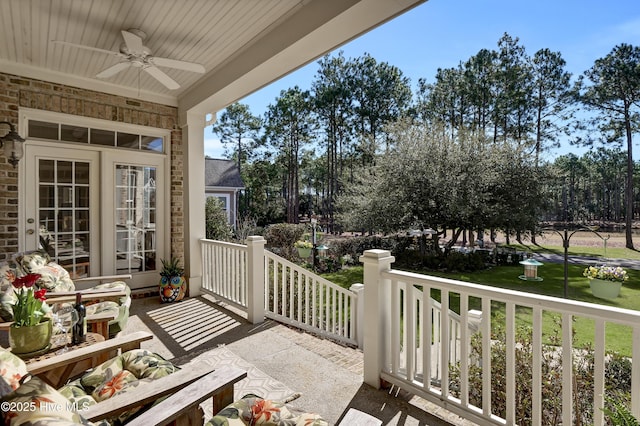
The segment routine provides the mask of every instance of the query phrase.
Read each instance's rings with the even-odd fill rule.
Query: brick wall
[[[0,121],[9,121],[17,126],[18,122],[19,107],[24,107],[133,124],[171,130],[171,216],[171,255],[183,259],[184,255],[183,198],[183,161],[181,132],[177,127],[177,108],[169,106],[53,83],[0,73]],[[0,153],[0,262],[9,258],[18,250],[18,229],[17,225],[18,211],[18,170],[22,163],[15,170],[8,162],[4,155]],[[3,132],[8,126],[2,125],[0,131]]]

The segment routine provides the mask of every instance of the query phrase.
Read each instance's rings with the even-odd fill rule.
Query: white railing
[[[604,406],[606,355],[605,326],[612,324],[630,327],[633,359],[640,356],[640,312],[537,295],[405,272],[390,269],[394,258],[385,250],[368,250],[361,258],[364,264],[365,325],[375,330],[365,334],[364,368],[365,382],[379,388],[382,380],[400,386],[430,401],[479,424],[516,425],[516,410],[523,410],[519,398],[522,375],[527,375],[531,393],[530,408],[530,425],[545,425],[544,415],[548,401],[543,401],[543,387],[556,376],[560,389],[555,404],[559,417],[555,422],[567,425],[577,423],[584,424],[583,412],[579,414],[574,408],[574,370],[585,354],[573,348],[573,322],[577,317],[593,321],[594,328],[592,356],[594,381],[588,418],[597,426],[605,424],[602,410]],[[483,311],[480,329],[479,354],[471,354],[471,333],[468,327],[460,327],[459,357],[454,355],[451,345],[439,345],[437,354],[421,349],[430,347],[436,336],[446,343],[455,332],[449,319],[454,302],[462,325],[470,322],[469,305],[479,305]],[[492,403],[492,395],[497,390],[492,370],[492,359],[499,347],[504,349],[504,410],[498,414]],[[640,365],[634,363],[631,372],[631,410],[636,417],[640,417]],[[435,294],[440,298],[442,319],[438,325],[432,312],[416,294],[420,289],[426,294]],[[558,325],[560,342],[549,342],[547,333],[543,333],[543,324],[551,312],[560,319]],[[517,341],[516,330],[521,322],[529,323],[532,331],[530,347],[523,349]],[[524,355],[531,356],[531,371],[518,371],[518,358]],[[491,340],[497,326],[505,331],[503,341]],[[439,368],[440,380],[434,380],[434,356],[440,364],[449,368]],[[455,378],[449,375],[454,370],[458,372]],[[543,379],[543,366],[547,374]],[[499,311],[505,315],[495,315]]]
[[[400,283],[399,287],[404,297],[413,297],[413,302],[405,304],[405,309],[411,306],[414,311],[412,315],[416,322],[416,330],[423,332],[427,324],[423,324],[424,315],[420,315],[423,305],[429,313],[432,337],[430,346],[422,347],[426,340],[417,338],[415,348],[407,345],[407,334],[403,333],[402,345],[403,353],[398,361],[406,362],[405,350],[415,350],[417,357],[416,374],[422,374],[421,354],[425,350],[431,350],[431,382],[440,383],[443,374],[441,360],[437,355],[441,350],[443,344],[447,344],[451,362],[459,362],[461,358],[462,343],[462,325],[460,315],[448,308],[448,315],[443,314],[441,303],[431,297],[427,298],[428,305],[424,306],[424,294],[422,290],[415,288],[407,292],[407,283]],[[478,331],[480,313],[471,311],[467,314],[472,317],[466,325],[469,334]],[[443,328],[441,322],[443,318],[449,322],[448,328],[449,332],[448,341],[443,338],[442,332]],[[400,368],[407,368],[403,364]]]
[[[260,322],[265,316],[349,344],[357,345],[356,326],[357,294],[343,288],[271,252],[264,250],[265,240],[261,237],[248,237],[248,246],[205,239],[201,240],[203,273],[202,278],[202,289],[212,294],[217,298],[247,312],[249,321]]]
[[[206,240],[201,240],[203,275],[203,288],[217,297],[240,308],[246,309],[248,305],[247,251],[247,246],[220,241]]]
[[[351,344],[357,344],[355,332],[356,298],[355,294],[269,251],[265,251],[265,315],[269,317],[327,337]]]

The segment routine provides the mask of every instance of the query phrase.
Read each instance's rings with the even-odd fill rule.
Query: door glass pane
[[[78,161],[44,160],[38,159],[38,200],[39,236],[40,246],[48,252],[52,259],[67,269],[73,278],[88,276],[90,268],[90,232],[89,197],[90,191],[88,178],[90,163]]]
[[[88,141],[88,128],[68,125],[61,124],[61,140],[65,141],[87,143]]]
[[[156,167],[116,165],[115,199],[116,247],[116,265],[117,273],[128,273],[148,271],[156,270],[155,218],[156,202],[155,184],[156,174]]]

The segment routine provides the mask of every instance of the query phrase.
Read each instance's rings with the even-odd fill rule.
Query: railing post
[[[357,342],[358,348],[363,349],[364,331],[364,284],[356,283],[351,285],[349,290],[354,293],[355,298],[356,302],[352,309],[354,309],[354,314],[353,316],[355,324],[355,338]]]
[[[247,243],[247,282],[248,286],[247,305],[248,321],[254,324],[260,323],[264,321],[264,306],[265,302],[264,283],[264,247],[267,241],[261,236],[249,236],[246,241]]]
[[[389,304],[391,292],[389,280],[381,278],[381,272],[390,270],[390,266],[395,260],[390,251],[376,249],[365,251],[359,260],[364,264],[364,303],[367,308],[364,313],[363,327],[364,331],[363,349],[364,371],[363,381],[377,389],[381,387],[380,374],[385,364],[389,363],[391,359],[384,354],[391,351],[389,339],[390,330],[388,330],[390,306]]]

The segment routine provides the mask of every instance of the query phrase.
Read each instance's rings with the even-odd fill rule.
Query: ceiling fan
[[[137,29],[121,30],[124,41],[120,46],[119,51],[114,51],[58,40],[53,40],[53,42],[78,48],[109,54],[121,58],[120,62],[102,71],[95,76],[98,78],[108,78],[113,76],[131,66],[140,68],[149,74],[169,89],[171,90],[178,89],[180,85],[157,67],[165,67],[199,73],[204,73],[205,69],[201,64],[178,60],[153,56],[149,48],[143,45],[143,41],[147,35],[142,31]]]

